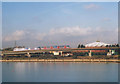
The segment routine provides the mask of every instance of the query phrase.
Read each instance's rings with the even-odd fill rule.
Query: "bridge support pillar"
[[[60,51],[61,53],[61,57],[62,55],[62,51]]]
[[[91,50],[90,49],[89,55],[91,58],[92,54]]]
[[[30,53],[28,52],[27,51],[27,56],[30,57],[31,57]]]

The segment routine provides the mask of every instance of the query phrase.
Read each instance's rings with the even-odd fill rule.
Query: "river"
[[[2,65],[2,81],[5,82],[117,82],[118,80],[118,63],[102,63],[98,62],[94,63],[86,62],[3,62]]]

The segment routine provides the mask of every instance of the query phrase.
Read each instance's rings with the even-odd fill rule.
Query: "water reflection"
[[[78,62],[7,62],[3,62],[3,82],[117,82],[118,80],[118,64],[116,63],[92,63],[84,62],[86,63]]]

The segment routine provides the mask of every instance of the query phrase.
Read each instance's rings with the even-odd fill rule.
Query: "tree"
[[[83,48],[84,47],[82,43],[81,48]]]
[[[111,47],[111,45],[107,46],[110,47]]]
[[[12,47],[8,47],[10,48],[4,48],[3,51],[13,51],[14,48]]]
[[[107,44],[106,47],[109,47]]]
[[[82,43],[81,48],[85,48],[85,47]]]
[[[115,47],[115,45],[112,45],[112,47]]]
[[[117,44],[116,47],[119,47],[119,44]]]
[[[78,48],[80,48],[81,47],[79,43]]]

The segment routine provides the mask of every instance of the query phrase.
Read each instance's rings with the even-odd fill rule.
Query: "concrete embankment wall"
[[[28,60],[0,60],[0,61],[5,62],[120,62],[120,58],[119,60],[117,59],[32,59]]]

